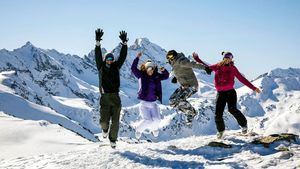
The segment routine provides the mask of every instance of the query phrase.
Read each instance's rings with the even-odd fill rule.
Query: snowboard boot
[[[217,139],[222,139],[224,134],[224,131],[220,131],[222,132],[218,132],[217,135]]]
[[[110,141],[111,148],[115,149],[116,147],[116,142],[114,141]]]

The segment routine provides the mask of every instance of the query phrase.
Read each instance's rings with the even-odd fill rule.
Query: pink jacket
[[[215,73],[215,79],[214,77],[215,85],[217,91],[227,91],[233,89],[234,89],[234,78],[236,77],[238,80],[251,89],[254,90],[257,88],[249,82],[239,71],[234,65],[233,62],[231,65],[227,66],[218,66],[217,64],[209,66],[209,68],[213,70]]]

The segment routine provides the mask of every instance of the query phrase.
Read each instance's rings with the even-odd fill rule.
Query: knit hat
[[[111,53],[107,53],[105,57],[105,61],[114,61],[114,55]]]
[[[223,51],[221,54],[223,55],[223,59],[226,58],[232,59],[233,57],[233,56],[231,52],[227,52]]]
[[[155,65],[151,60],[147,60],[145,64],[146,71],[147,70],[150,68],[154,69]]]

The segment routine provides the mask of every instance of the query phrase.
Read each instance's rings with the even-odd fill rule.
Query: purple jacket
[[[151,89],[149,92],[153,92],[153,93],[162,104],[162,88],[161,81],[164,80],[168,79],[169,75],[169,73],[166,69],[161,73],[163,74],[158,73],[157,67],[155,70],[153,75],[152,76],[148,76],[146,72],[144,72],[140,71],[137,67],[138,66],[139,58],[137,58],[139,57],[135,58],[132,64],[131,69],[134,75],[139,79],[140,87],[138,93],[138,99],[144,100],[147,101],[156,101],[146,97],[151,97],[152,93],[149,94],[148,92],[149,85],[153,85],[153,83],[148,83],[153,80],[155,85],[155,91],[151,91]]]

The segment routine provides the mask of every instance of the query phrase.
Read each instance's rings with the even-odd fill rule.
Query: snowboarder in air
[[[216,103],[215,116],[215,121],[217,128],[218,132],[217,134],[217,138],[222,138],[225,128],[223,117],[223,113],[227,102],[228,110],[236,119],[239,125],[241,126],[243,135],[247,133],[247,121],[245,117],[241,112],[241,111],[237,109],[237,94],[234,88],[234,81],[235,77],[241,82],[248,87],[254,91],[260,93],[260,89],[256,87],[247,80],[239,71],[234,65],[233,58],[233,54],[230,52],[222,52],[223,57],[222,61],[214,65],[209,66],[210,69],[215,72],[214,83],[215,83],[215,87],[217,91]],[[205,63],[199,58],[197,53],[193,53],[193,57],[196,61],[200,63]]]
[[[121,108],[121,101],[119,96],[120,80],[120,70],[127,56],[127,49],[128,51],[127,42],[128,40],[126,31],[121,31],[119,37],[121,40],[121,48],[119,57],[117,61],[115,61],[115,56],[111,53],[107,53],[105,56],[104,61],[102,55],[100,42],[104,33],[102,29],[98,29],[95,31],[96,37],[95,58],[98,71],[99,71],[99,88],[101,96],[100,101],[100,126],[101,124],[103,138],[109,137],[110,142],[112,148],[115,148],[118,135],[120,114]]]
[[[141,65],[140,69],[138,69],[138,65],[140,58],[143,53],[139,52],[134,60],[132,64],[131,69],[135,77],[139,79],[139,84],[138,99],[141,100],[139,109],[142,119],[136,127],[136,138],[139,139],[141,135],[144,130],[148,129],[152,132],[153,136],[157,137],[159,133],[158,128],[161,120],[160,111],[158,105],[156,101],[162,102],[162,88],[161,81],[169,78],[169,72],[165,68],[161,67],[160,69],[161,73],[159,73],[157,67],[151,60],[147,60],[146,62]]]
[[[196,77],[193,71],[193,68],[201,69],[206,70],[207,73],[210,73],[208,67],[202,64],[199,64],[186,58],[183,53],[178,53],[174,50],[169,50],[166,56],[168,62],[172,67],[172,71],[174,75],[173,80],[172,78],[172,83],[177,83],[177,80],[178,81],[180,85],[170,97],[169,102],[170,100],[170,106],[171,106],[181,111],[186,114],[187,118],[186,118],[187,124],[191,125],[192,121],[197,114],[196,110],[194,108],[187,100],[187,99],[198,91],[198,82]]]

